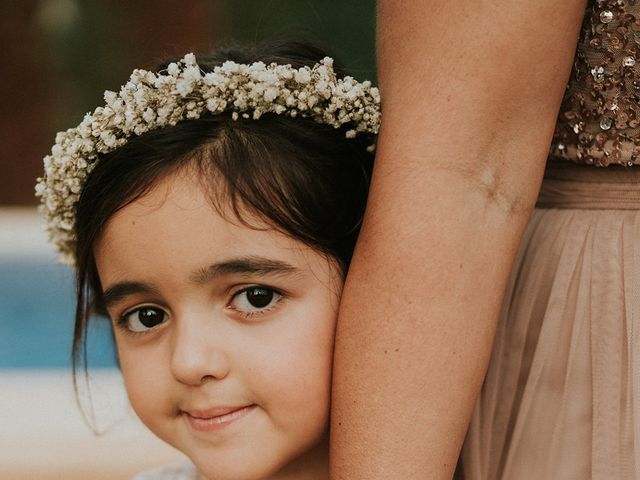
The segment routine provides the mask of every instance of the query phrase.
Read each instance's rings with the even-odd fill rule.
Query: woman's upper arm
[[[458,169],[462,173],[479,173],[487,165],[499,176],[514,182],[529,183],[522,170],[540,172],[546,158],[559,106],[569,75],[585,4],[584,0],[457,1],[443,0],[417,1],[380,0],[378,4],[378,66],[384,113],[381,141],[384,149],[378,157],[378,164],[396,163],[396,150],[415,167]]]
[[[383,118],[370,197],[363,228],[345,286],[337,330],[332,411],[331,478],[352,480],[384,478],[451,478],[471,410],[485,371],[510,266],[538,190],[558,110],[569,74],[585,6],[585,0],[404,1],[378,0],[378,54]]]

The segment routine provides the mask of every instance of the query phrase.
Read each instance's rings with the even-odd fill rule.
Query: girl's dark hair
[[[119,149],[102,157],[87,178],[76,210],[76,266],[77,298],[73,347],[73,366],[74,378],[79,363],[86,369],[87,356],[86,349],[87,324],[92,313],[105,314],[102,298],[102,290],[93,255],[93,246],[107,220],[117,211],[143,195],[162,177],[185,166],[195,167],[215,206],[222,212],[222,207],[230,205],[238,221],[247,223],[242,214],[249,212],[279,231],[306,244],[336,261],[345,274],[349,265],[364,211],[372,165],[372,154],[365,149],[374,139],[366,136],[346,140],[345,131],[302,118],[292,119],[275,115],[264,115],[258,120],[232,120],[230,114],[206,116],[134,137]],[[258,61],[291,65],[296,68],[313,65],[326,56],[325,52],[308,44],[293,42],[280,42],[251,47],[222,49],[210,55],[196,57],[201,69],[207,71],[229,59],[243,64]],[[169,62],[160,65],[158,70],[165,69]]]

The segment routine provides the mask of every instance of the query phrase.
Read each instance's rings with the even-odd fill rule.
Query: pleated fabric
[[[640,480],[640,169],[618,167],[602,169],[584,166],[551,164],[547,170],[536,208],[523,238],[507,290],[488,372],[474,411],[461,456],[462,477],[468,480],[531,480],[550,479],[573,480]]]

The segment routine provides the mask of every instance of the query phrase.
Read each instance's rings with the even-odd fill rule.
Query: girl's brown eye
[[[148,306],[146,307],[142,307],[128,313],[123,318],[123,322],[126,328],[134,332],[142,332],[155,327],[165,322],[167,315],[163,310],[157,307]]]
[[[233,309],[244,315],[250,315],[263,313],[271,309],[283,298],[282,294],[271,288],[257,285],[259,286],[250,286],[235,294],[229,306]]]
[[[248,303],[252,306],[256,308],[264,308],[270,304],[274,296],[274,291],[261,287],[254,287],[246,290],[246,298]]]

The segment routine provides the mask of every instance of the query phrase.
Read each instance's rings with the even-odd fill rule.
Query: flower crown
[[[168,65],[167,70],[159,73],[142,70],[134,70],[129,80],[118,93],[106,90],[104,97],[106,105],[85,116],[78,126],[57,134],[51,153],[44,158],[44,177],[37,179],[36,196],[41,197],[41,209],[45,214],[49,239],[60,254],[60,260],[64,263],[74,264],[75,232],[75,210],[86,178],[96,164],[100,155],[110,152],[126,144],[129,138],[160,128],[174,125],[183,120],[196,119],[207,113],[216,114],[231,111],[234,121],[240,117],[258,119],[265,113],[273,113],[294,118],[299,115],[336,128],[347,126],[346,138],[354,138],[359,132],[377,134],[380,122],[380,98],[378,89],[367,81],[359,83],[351,77],[337,78],[333,68],[333,60],[327,57],[312,67],[293,68],[289,65],[255,63],[248,65],[227,61],[205,74],[198,65],[194,54],[187,54],[182,60]]]

